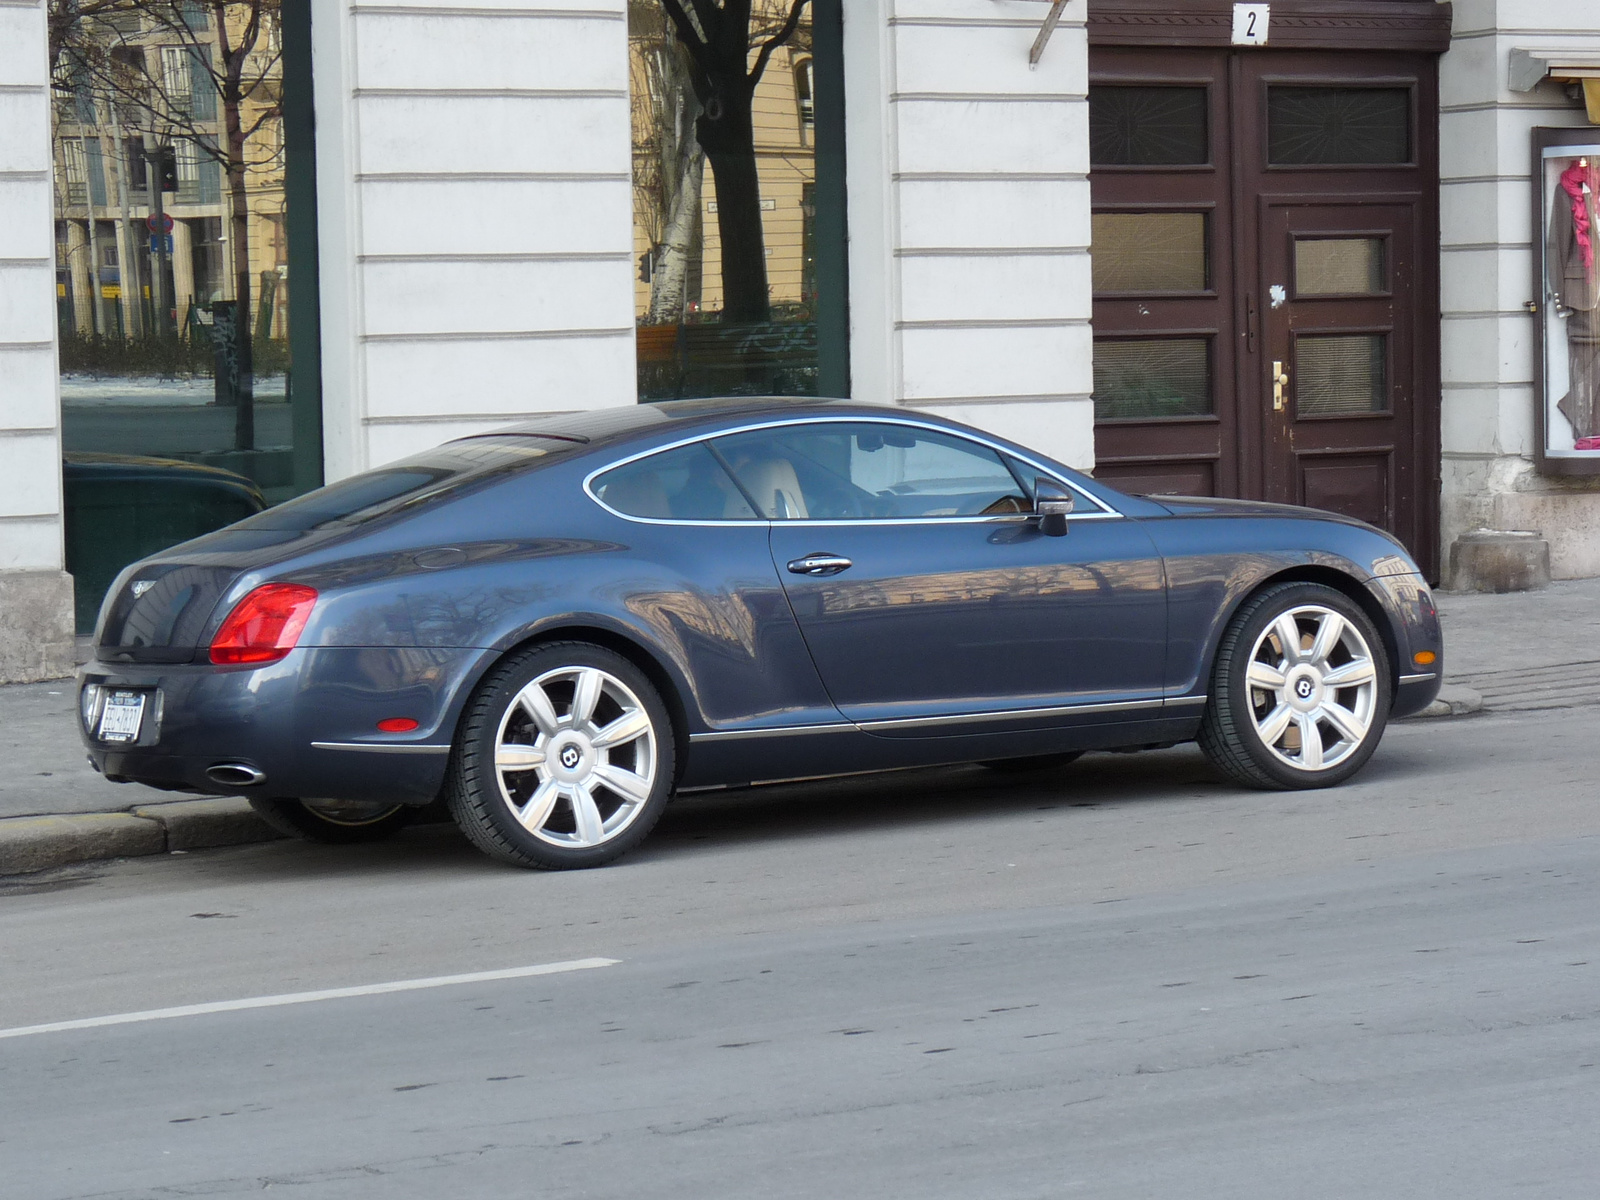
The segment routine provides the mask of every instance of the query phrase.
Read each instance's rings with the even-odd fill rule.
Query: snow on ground
[[[61,379],[62,404],[75,407],[104,406],[135,407],[162,407],[203,406],[213,402],[216,386],[211,378],[172,379],[64,374]],[[253,393],[259,402],[283,402],[286,398],[285,376],[258,377]]]

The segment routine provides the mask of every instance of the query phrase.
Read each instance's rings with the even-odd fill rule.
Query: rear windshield
[[[523,435],[470,438],[447,444],[297,497],[237,524],[234,529],[310,530],[332,525],[356,525],[411,508],[477,486],[582,448],[582,443]]]

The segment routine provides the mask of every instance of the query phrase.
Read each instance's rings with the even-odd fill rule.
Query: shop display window
[[[1533,307],[1541,331],[1541,384],[1537,401],[1540,433],[1540,463],[1549,472],[1563,474],[1600,474],[1600,207],[1600,130],[1535,130],[1535,172],[1540,240],[1535,254],[1537,285]]]

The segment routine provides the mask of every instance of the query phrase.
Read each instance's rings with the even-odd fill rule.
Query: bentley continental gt
[[[640,843],[678,790],[893,768],[978,762],[1002,768],[1061,762],[1089,750],[1161,747],[1194,740],[1222,773],[1250,788],[1317,788],[1344,782],[1371,758],[1389,719],[1420,711],[1438,692],[1444,653],[1432,595],[1416,563],[1392,536],[1350,518],[1277,504],[1127,495],[1023,446],[936,416],[860,402],[741,399],[669,403],[550,418],[450,443],[323,488],[131,565],[114,580],[99,614],[93,659],[79,671],[81,730],[92,762],[107,778],[192,793],[242,795],[278,829],[332,842],[379,838],[439,800],[479,849],[519,867],[565,868],[601,865]]]

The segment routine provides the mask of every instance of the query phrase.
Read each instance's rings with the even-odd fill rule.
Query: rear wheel
[[[252,808],[270,827],[287,836],[330,844],[350,844],[379,841],[391,836],[412,822],[418,811],[414,806],[328,800],[271,799],[253,797],[248,800]]]
[[[1253,787],[1281,789],[1326,787],[1347,780],[1368,761],[1382,738],[1392,700],[1386,650],[1370,618],[1344,594],[1320,584],[1289,583],[1269,587],[1245,603],[1224,633],[1213,672],[1211,693],[1197,741],[1212,762],[1237,781]]]
[[[505,662],[488,677],[469,702],[446,788],[452,816],[471,841],[491,857],[523,867],[557,869],[596,866],[613,860],[642,841],[658,819],[672,789],[675,747],[670,719],[661,696],[637,667],[612,651],[586,643],[564,642],[538,646]]]

